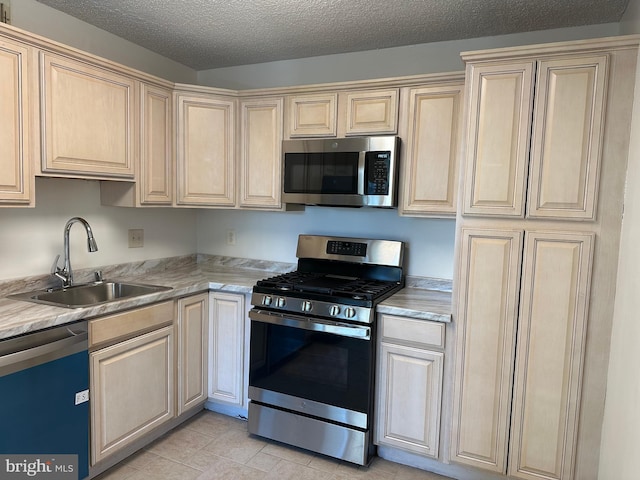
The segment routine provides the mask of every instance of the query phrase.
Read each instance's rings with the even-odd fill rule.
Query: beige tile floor
[[[97,480],[254,480],[445,480],[446,477],[390,462],[376,457],[369,467],[361,467],[249,435],[244,421],[204,410],[192,419],[157,440],[142,450],[100,475]]]

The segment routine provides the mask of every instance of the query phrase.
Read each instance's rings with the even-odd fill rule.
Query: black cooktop
[[[343,275],[328,273],[295,271],[258,281],[254,290],[259,292],[286,295],[291,293],[297,296],[301,294],[307,294],[315,298],[326,297],[334,300],[341,299],[347,299],[373,301],[384,298],[402,287],[402,282],[351,277]]]

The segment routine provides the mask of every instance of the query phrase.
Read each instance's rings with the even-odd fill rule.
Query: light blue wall
[[[321,56],[299,59],[209,70],[198,72],[198,82],[203,85],[235,89],[262,88],[345,81],[351,81],[400,76],[459,71],[464,70],[464,65],[460,58],[460,52],[485,49],[613,36],[619,35],[619,24],[610,23],[590,26],[531,32],[526,33],[415,45],[335,55]]]
[[[371,208],[353,209],[326,207],[309,207],[303,212],[216,211],[204,210],[198,212],[197,244],[199,252],[232,256],[280,261],[294,263],[298,234],[315,234],[401,240],[407,242],[407,264],[411,275],[451,279],[455,231],[455,221],[451,219],[428,219],[399,217],[397,211]],[[227,245],[226,237],[229,230],[236,232],[236,245]]]
[[[36,209],[0,208],[0,280],[36,275],[48,274],[55,256],[63,253],[63,229],[68,219],[75,216],[82,216],[91,224],[99,249],[96,253],[88,253],[84,230],[80,227],[73,227],[71,231],[71,256],[73,269],[90,268],[112,264],[191,254],[196,251],[196,215],[194,211],[167,208],[143,209],[105,207],[100,204],[100,187],[98,181],[92,181],[50,178],[37,178],[36,183]],[[144,248],[128,248],[128,229],[144,229]]]

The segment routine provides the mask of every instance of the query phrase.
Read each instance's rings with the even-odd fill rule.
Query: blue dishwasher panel
[[[89,463],[89,401],[75,405],[76,393],[89,389],[89,365],[88,352],[84,350],[67,356],[0,377],[0,454],[78,454],[78,479],[88,477]]]

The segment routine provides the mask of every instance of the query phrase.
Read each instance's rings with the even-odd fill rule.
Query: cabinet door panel
[[[134,178],[134,166],[135,80],[90,65],[41,52],[41,64],[43,71],[42,93],[44,114],[41,118],[44,144],[42,169],[43,173],[62,173],[82,175],[126,177]]]
[[[524,216],[526,174],[529,160],[529,144],[533,95],[534,62],[525,62],[497,66],[469,65],[467,73],[471,86],[468,113],[468,130],[463,215],[496,215],[518,217]]]
[[[528,217],[550,217],[570,219],[593,219],[595,215],[597,188],[607,72],[607,55],[597,57],[540,61],[538,74],[533,137],[528,209]]]
[[[346,118],[347,118],[345,135],[383,134],[397,134],[398,107],[398,89],[391,90],[366,92],[354,92],[346,94],[347,108]]]
[[[458,299],[457,332],[451,460],[462,463],[505,474],[510,412],[514,356],[518,291],[519,287],[522,244],[522,232],[462,229],[461,281]]]
[[[244,350],[244,296],[214,292],[210,297],[212,314],[210,332],[209,370],[210,374],[209,395],[210,399],[233,405],[242,406],[244,402],[244,374],[243,370],[244,362],[243,354]]]
[[[243,100],[241,104],[241,159],[240,190],[240,206],[244,207],[265,208],[281,208],[281,173],[282,157],[281,149],[283,134],[283,98],[268,99]]]
[[[208,395],[207,384],[208,373],[207,364],[208,326],[208,293],[178,299],[178,415],[192,407],[206,400]]]
[[[334,137],[337,133],[337,94],[326,94],[324,95],[305,95],[290,97],[288,100],[288,132],[290,137],[304,137],[325,136]]]
[[[141,132],[140,183],[140,204],[171,204],[173,197],[173,141],[172,112],[172,94],[170,90],[141,84]]]
[[[177,160],[178,192],[177,204],[188,205],[235,206],[234,115],[234,101],[222,98],[204,97],[192,97],[181,95],[178,98],[178,124],[177,128],[178,154]]]
[[[580,391],[591,271],[593,234],[564,234],[530,233],[526,237],[516,366],[509,475],[525,479],[573,479],[573,459],[575,454],[580,398]]]
[[[410,90],[409,128],[404,153],[405,162],[401,214],[456,214],[458,159],[462,95],[463,85],[451,87],[431,87]]]
[[[92,462],[96,463],[124,447],[174,416],[175,412],[174,367],[174,326],[168,326],[100,350],[90,354],[91,368],[92,455]]]
[[[0,175],[0,204],[27,205],[32,204],[31,197],[33,178],[31,164],[34,160],[35,151],[33,147],[34,134],[31,129],[33,117],[33,105],[37,100],[37,95],[32,86],[35,74],[31,49],[23,45],[0,39],[0,105]]]
[[[437,458],[439,443],[441,398],[442,394],[443,353],[403,346],[390,344],[382,342],[380,351],[379,394],[377,419],[377,443],[398,447],[425,456]]]

